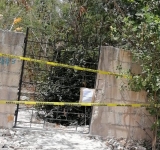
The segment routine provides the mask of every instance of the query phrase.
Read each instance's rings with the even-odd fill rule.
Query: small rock
[[[123,145],[123,148],[126,144],[126,140],[124,139],[119,142],[122,147]]]
[[[110,145],[107,141],[105,145],[108,146]]]
[[[7,148],[9,147],[5,144],[1,147],[3,148]]]
[[[14,146],[10,146],[10,148],[14,149]]]
[[[112,150],[114,150],[114,146],[110,144],[108,147],[109,148]]]
[[[137,147],[130,147],[129,150],[137,150]]]
[[[10,134],[13,135],[15,134],[15,132],[11,130],[10,129]]]
[[[124,150],[123,147],[119,145],[117,148],[117,150]]]
[[[114,142],[113,138],[112,140],[111,138],[108,142],[109,144],[113,144]]]
[[[141,146],[139,146],[138,145],[137,150],[145,150],[147,149]]]
[[[4,131],[2,135],[3,136],[11,136],[11,134],[9,130],[5,131]]]
[[[117,148],[120,144],[119,143],[115,141],[112,145],[115,147],[113,148]]]

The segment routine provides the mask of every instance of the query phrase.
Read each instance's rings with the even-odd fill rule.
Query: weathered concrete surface
[[[19,83],[21,68],[21,61],[16,59],[10,59],[6,57],[0,57],[0,100],[17,100],[17,95]],[[18,33],[0,30],[0,53],[4,53],[9,54],[22,56],[23,51],[24,35],[23,33]],[[14,119],[15,105],[12,105],[0,104],[0,127],[11,128],[13,124]]]
[[[119,138],[124,137],[122,138],[143,139],[150,139],[152,136],[150,129],[152,123],[151,120],[153,119],[144,108],[140,108],[118,107],[94,107],[92,117],[91,124],[90,133],[94,135],[100,135],[104,137],[109,136]],[[138,92],[129,91],[125,89],[124,90],[120,89],[128,83],[127,79],[123,78],[116,78],[115,76],[98,74],[96,84],[95,102],[118,103],[123,103],[127,104],[132,103],[146,103],[146,94],[144,91]],[[116,67],[120,65],[122,66],[122,71],[126,71],[130,69],[135,73],[140,73],[141,69],[139,65],[132,63],[131,55],[132,54],[128,51],[121,50],[113,47],[102,47],[100,56],[98,69],[118,73],[121,71]]]

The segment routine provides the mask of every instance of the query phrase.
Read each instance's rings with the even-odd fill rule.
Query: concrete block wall
[[[22,62],[20,60],[14,59],[15,58],[10,59],[6,57],[1,57],[0,55],[0,100],[17,100],[18,94],[17,96],[18,91],[20,75],[21,70],[21,66]],[[18,33],[7,31],[0,30],[0,53],[10,54],[13,55],[22,56],[23,52],[24,36],[24,34],[22,33]],[[16,106],[17,105],[14,105],[0,104],[0,127],[9,128],[10,128],[13,126],[14,118],[14,114]]]
[[[152,133],[150,129],[152,122],[153,118],[149,115],[145,108],[118,107],[112,107],[98,106],[93,108],[92,117],[91,123],[90,134],[95,135],[99,135],[105,137],[110,136],[108,137],[125,138],[130,138],[138,140],[141,139],[152,139]],[[146,98],[146,91],[136,92],[130,91],[126,89],[122,90],[121,87],[127,85],[129,79],[123,78],[116,78],[115,76],[98,74],[97,76],[95,102],[118,103],[123,103],[127,104],[132,103],[146,103],[147,99]],[[132,57],[130,51],[121,50],[117,48],[111,47],[102,47],[101,50],[98,69],[111,72],[120,73],[120,70],[117,69],[117,66],[121,65],[122,71],[126,71],[131,69],[133,73],[140,73],[141,69],[139,65],[132,62]]]

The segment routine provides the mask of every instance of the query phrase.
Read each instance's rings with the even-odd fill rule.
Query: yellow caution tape
[[[107,75],[111,75],[118,76],[126,78],[131,78],[131,76],[126,75],[122,74],[118,74],[116,73],[110,72],[99,70],[98,70],[87,68],[76,66],[69,65],[60,63],[53,62],[49,62],[47,61],[34,59],[20,56],[12,55],[8,54],[0,53],[0,56],[6,57],[19,59],[21,60],[28,61],[32,62],[41,63],[53,66],[60,67],[68,68],[82,71],[86,71],[96,73]]]
[[[121,106],[125,107],[123,106],[128,107],[149,107],[152,105],[148,104],[128,104],[112,103],[81,103],[65,102],[47,102],[31,101],[12,101],[0,100],[0,104],[15,104],[30,105],[48,105],[63,106],[103,106],[114,107],[118,106],[117,107]],[[160,107],[160,106],[158,103],[157,105],[153,105],[156,107]]]

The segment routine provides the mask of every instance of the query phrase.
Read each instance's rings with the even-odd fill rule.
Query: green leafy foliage
[[[159,128],[159,109],[153,105],[155,104],[159,104],[160,94],[160,61],[159,57],[160,51],[160,42],[159,44],[160,36],[160,2],[157,0],[109,0],[65,0],[61,1],[55,0],[27,0],[26,3],[16,3],[12,0],[9,1],[1,0],[0,5],[0,14],[4,15],[0,23],[1,28],[10,30],[15,17],[21,17],[22,21],[14,26],[13,26],[12,30],[14,30],[18,27],[22,27],[23,31],[28,26],[40,28],[44,31],[44,39],[53,44],[56,48],[55,56],[57,55],[56,59],[50,61],[53,61],[86,67],[96,67],[87,65],[87,61],[94,62],[97,58],[92,57],[94,53],[87,50],[98,50],[100,45],[110,45],[115,46],[129,50],[133,53],[133,61],[141,63],[142,73],[138,75],[132,74],[133,76],[129,83],[130,88],[135,91],[145,90],[147,92],[148,100],[152,105],[152,107],[147,108],[151,115],[155,116],[156,120],[153,126],[153,130],[159,135],[157,131]],[[66,78],[64,84],[83,86],[81,78],[75,70],[65,69],[54,69],[48,74],[44,74],[43,80],[50,86],[41,88],[48,94],[54,95],[50,100],[52,101],[56,100],[60,101],[65,98],[61,95],[57,95],[52,91],[58,91],[61,89],[56,88],[55,84],[60,86],[60,79],[53,79],[52,76],[58,75]],[[75,89],[71,91],[67,89],[59,91],[70,95],[67,100],[77,101],[78,96],[74,99],[70,94],[75,93],[76,96],[79,91]],[[90,80],[89,87],[93,87],[94,78],[86,80]],[[78,79],[77,82],[71,82],[72,77]],[[88,56],[82,54],[87,51]],[[55,46],[59,43],[60,43],[60,46]],[[37,32],[37,36],[41,35]],[[68,51],[68,53],[62,52],[64,51]],[[76,55],[75,59],[72,58]],[[68,77],[66,74],[67,71]]]
[[[159,32],[160,24],[160,12],[158,8],[160,5],[159,1],[148,1],[144,0],[142,1],[138,1],[134,0],[136,1],[128,1],[126,8],[128,8],[128,12],[129,14],[123,19],[124,25],[122,36],[122,38],[126,41],[128,41],[122,47],[129,49],[130,49],[133,54],[133,58],[135,62],[137,62],[141,64],[142,73],[137,75],[133,74],[133,76],[129,83],[130,88],[135,91],[139,91],[144,90],[147,92],[148,101],[151,105],[151,107],[147,109],[151,115],[155,118],[155,122],[153,124],[152,128],[154,132],[154,137],[159,136],[159,130],[160,112],[158,107],[155,107],[155,104],[159,104],[160,92],[160,85],[159,81],[160,75],[160,61],[159,57],[160,49],[159,50],[160,46],[159,40],[160,36]],[[156,139],[153,143],[153,145],[152,149],[155,149],[156,145]]]

